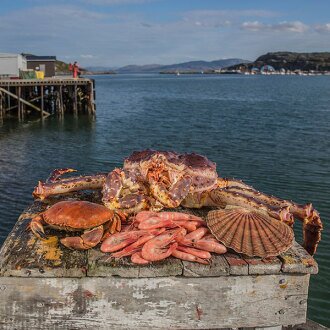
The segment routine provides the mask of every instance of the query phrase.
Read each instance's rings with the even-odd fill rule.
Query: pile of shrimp
[[[101,244],[101,252],[111,252],[111,257],[120,258],[130,256],[133,263],[143,265],[168,258],[169,256],[173,256],[179,259],[204,264],[209,264],[211,256],[210,252],[221,254],[226,253],[226,247],[218,242],[206,226],[206,222],[202,218],[189,214],[178,212],[163,212],[141,211],[134,218],[131,224],[122,228],[122,232],[114,234],[109,237]]]

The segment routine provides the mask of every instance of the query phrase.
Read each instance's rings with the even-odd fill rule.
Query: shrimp
[[[123,232],[117,233],[112,235],[106,239],[104,241],[101,246],[101,251],[104,252],[115,252],[136,241],[138,238],[147,233],[144,231],[126,231],[128,232]]]
[[[178,220],[183,220],[187,221],[191,220],[202,221],[205,223],[203,219],[197,216],[189,214],[178,212],[160,212],[156,214],[161,218],[165,220],[173,220],[171,221]]]
[[[178,237],[186,234],[186,230],[183,228],[173,230],[169,230],[162,234],[152,239],[145,243],[143,247],[141,252],[142,258],[151,261],[155,261],[162,260],[170,256],[177,247],[179,243],[173,243],[167,248],[168,245],[172,242]]]
[[[157,231],[152,231],[151,234],[148,234],[139,238],[139,239],[130,245],[125,247],[124,249],[111,255],[112,257],[119,258],[131,255],[136,252],[139,247],[151,239],[165,231],[164,227]]]
[[[173,221],[169,220],[164,220],[158,217],[151,217],[147,219],[140,222],[138,226],[139,229],[144,230],[155,229],[157,228],[168,227],[172,228],[176,226],[176,225]]]
[[[171,255],[179,259],[189,261],[196,262],[207,265],[210,264],[205,260],[200,258],[194,255],[184,252],[178,250],[174,250]]]
[[[151,262],[142,258],[141,251],[139,251],[132,254],[131,259],[132,262],[136,264],[139,264],[143,265],[148,264]]]
[[[177,227],[182,227],[186,229],[190,232],[191,232],[197,229],[196,223],[194,223],[194,221],[179,220],[175,220],[174,222],[173,220],[173,224],[179,226]]]
[[[181,246],[179,245],[177,249],[178,251],[182,251],[183,252],[188,253],[197,257],[204,259],[210,259],[211,257],[211,256],[210,252],[197,249],[194,248]]]
[[[209,232],[208,228],[202,227],[191,232],[183,237],[182,238],[179,242],[182,245],[189,246],[193,246],[193,243],[198,240],[202,238],[205,234]]]
[[[158,213],[157,212],[149,211],[140,211],[135,217],[134,221],[138,223],[140,223],[140,222],[145,220],[151,217],[157,217],[158,215]]]
[[[208,233],[209,233],[209,229],[205,227],[201,227],[190,233],[185,236],[185,239],[195,241],[193,240],[198,240],[202,238],[202,237]]]
[[[227,252],[227,251],[226,247],[218,242],[216,242],[212,240],[204,240],[202,239],[193,243],[193,246],[199,249],[207,251],[212,252],[219,254],[223,254]]]

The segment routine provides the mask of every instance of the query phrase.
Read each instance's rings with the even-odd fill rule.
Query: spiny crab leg
[[[318,212],[313,208],[312,204],[301,205],[291,201],[282,199],[262,193],[247,185],[241,181],[232,179],[219,179],[218,182],[220,187],[224,187],[210,192],[210,193],[204,205],[210,203],[209,199],[220,206],[233,205],[257,209],[266,211],[273,217],[278,218],[277,214],[279,215],[281,220],[293,227],[294,216],[303,222],[303,246],[311,255],[315,254],[319,242],[321,238],[321,231],[324,229]]]
[[[243,194],[238,192],[233,192],[225,188],[226,189],[216,189],[210,192],[209,197],[208,206],[217,206],[224,207],[228,205],[240,206],[254,210],[256,209],[267,213],[271,216],[286,223],[287,225],[292,226],[294,221],[293,215],[289,211],[288,206],[278,207],[270,205],[263,203],[252,197]]]
[[[94,190],[95,189],[101,189],[104,183],[106,178],[106,174],[94,174],[96,175],[74,177],[65,179],[61,179],[54,182],[45,182],[39,181],[32,194],[36,198],[43,200],[50,196],[59,194],[63,194],[80,190],[90,189]]]
[[[111,172],[107,175],[102,191],[102,201],[104,205],[110,209],[116,210],[117,209],[122,209],[128,213],[132,213],[149,208],[149,202],[147,194],[147,190],[143,182],[139,181],[138,175],[133,171],[129,171],[116,168]]]
[[[184,176],[174,184],[168,189],[163,185],[157,181],[151,180],[150,185],[150,189],[151,193],[160,203],[166,207],[173,208],[178,207],[183,199],[188,195],[192,183],[192,179],[188,176]]]
[[[77,170],[69,168],[65,168],[61,169],[57,169],[53,170],[49,176],[46,181],[48,183],[52,183],[58,181],[60,177],[64,174],[74,172],[78,171]]]
[[[272,196],[265,194],[253,189],[241,188],[234,186],[228,186],[227,190],[234,192],[238,192],[243,194],[254,198],[262,202],[275,207],[284,207],[288,206],[292,214],[297,218],[302,220],[307,219],[307,223],[311,223],[311,222],[315,225],[319,225],[321,229],[323,226],[321,222],[317,211],[313,207],[311,203],[303,205],[302,204],[298,204],[290,200],[286,200],[278,198],[279,197]]]

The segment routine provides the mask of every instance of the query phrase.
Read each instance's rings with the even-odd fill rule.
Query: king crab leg
[[[102,201],[104,205],[110,209],[122,209],[129,213],[134,213],[144,209],[149,209],[149,200],[147,194],[147,190],[142,181],[139,180],[138,172],[124,170],[116,168],[111,172],[108,175],[103,186],[102,193]]]
[[[174,184],[168,189],[163,185],[156,181],[151,180],[150,185],[150,189],[151,193],[160,203],[166,207],[173,208],[178,207],[183,199],[188,195],[191,185],[192,181],[189,176],[184,176]]]
[[[63,169],[57,169],[53,170],[53,171],[49,176],[46,181],[48,183],[52,183],[58,181],[60,177],[64,174],[74,172],[78,171],[77,170],[69,168],[65,168]]]
[[[303,222],[303,247],[312,255],[316,252],[317,246],[321,238],[321,233],[323,226],[318,212],[313,208],[312,204],[301,205],[294,202],[282,199],[262,193],[247,185],[241,181],[233,179],[218,179],[218,184],[219,188],[211,191],[206,199],[205,205],[209,204],[222,207],[230,205],[240,206],[265,211],[270,215],[284,222],[292,227],[295,217]]]
[[[58,175],[55,182],[45,182],[39,181],[32,194],[36,198],[43,200],[50,196],[59,194],[63,194],[76,191],[82,190],[89,189],[93,190],[102,188],[106,178],[106,174],[94,174],[96,175],[74,177],[70,178],[58,179]]]

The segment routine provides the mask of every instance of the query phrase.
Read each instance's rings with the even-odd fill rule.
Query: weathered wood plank
[[[258,258],[250,258],[246,257],[243,259],[247,262],[248,266],[248,272],[250,275],[265,274],[276,274],[281,272],[281,268],[282,264],[280,260],[278,258],[274,257],[264,259]]]
[[[131,263],[128,258],[116,259],[110,257],[108,253],[103,253],[97,249],[92,249],[88,251],[88,269],[87,274],[89,277],[96,276],[100,277],[119,276],[124,278],[129,277],[127,278],[139,277],[139,266]]]
[[[202,276],[207,277],[212,277],[229,275],[230,273],[228,264],[224,256],[220,255],[212,255],[211,261],[209,265],[205,265],[186,261],[183,261],[183,276],[188,277],[198,277]]]
[[[0,328],[5,329],[43,329],[47,328],[76,329],[87,328],[110,329],[142,329],[146,328],[159,329],[192,329],[238,327],[261,327],[302,323],[306,321],[307,293],[309,275],[298,275],[285,274],[281,275],[233,276],[202,278],[167,277],[163,278],[126,278],[110,277],[101,279],[95,278],[47,278],[28,278],[23,281],[18,278],[0,277],[1,296],[0,305]],[[281,279],[285,279],[288,285],[282,289],[279,284]]]
[[[247,262],[238,254],[227,252],[224,256],[229,266],[229,271],[230,275],[248,275],[249,271],[249,267]]]
[[[318,266],[316,262],[313,257],[308,254],[307,251],[296,242],[294,242],[293,246],[286,252],[280,255],[279,257],[282,262],[281,270],[285,273],[316,274],[318,273]]]

